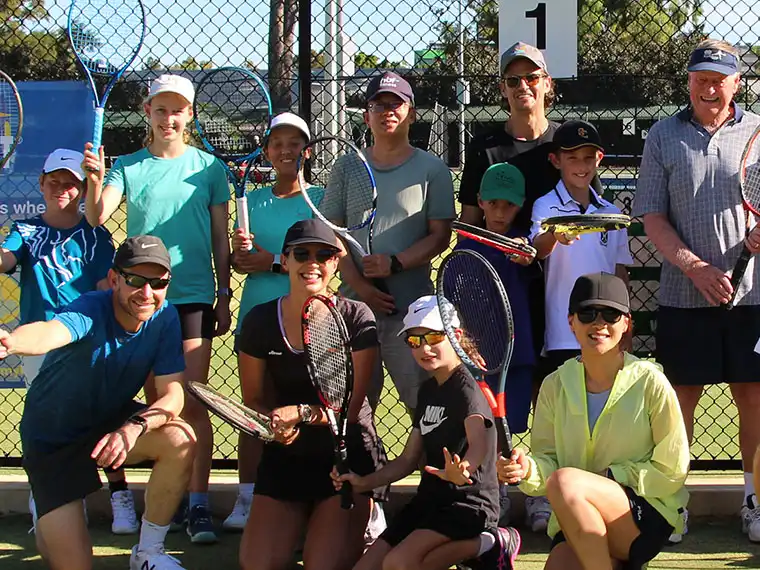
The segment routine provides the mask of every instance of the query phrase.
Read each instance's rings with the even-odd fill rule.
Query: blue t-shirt
[[[46,453],[76,441],[92,430],[112,420],[139,393],[151,371],[160,376],[182,372],[185,367],[179,319],[176,309],[167,302],[135,333],[126,332],[115,318],[111,291],[97,291],[84,294],[53,317],[68,328],[72,336],[72,343],[48,353],[38,375],[28,391],[20,428],[24,453],[32,451]]]
[[[300,192],[287,198],[280,198],[274,195],[271,187],[266,187],[246,193],[249,213],[250,231],[254,234],[256,243],[264,249],[274,254],[280,253],[287,230],[298,221],[312,218],[313,214]],[[288,294],[289,290],[289,275],[269,272],[257,272],[246,275],[237,322],[236,334],[239,334],[244,317],[251,308]],[[324,194],[324,188],[314,186],[308,189],[310,199],[318,205]]]
[[[57,310],[73,301],[83,294],[95,290],[97,283],[105,277],[113,262],[114,250],[111,235],[103,226],[92,228],[84,217],[75,227],[68,229],[51,228],[40,216],[15,222],[2,247],[13,253],[17,260],[17,266],[8,270],[10,274],[20,265],[20,324],[51,319]]]
[[[498,274],[506,290],[513,314],[515,339],[513,353],[510,365],[510,369],[520,366],[533,365],[537,362],[532,341],[532,330],[529,309],[529,287],[531,282],[536,276],[537,268],[533,265],[526,267],[513,262],[501,251],[471,239],[462,239],[454,249],[466,249],[475,251],[481,254],[491,263]],[[527,232],[522,233],[511,230],[505,234],[509,237],[525,237]]]
[[[230,190],[224,166],[214,156],[189,145],[184,154],[177,158],[167,159],[156,157],[145,148],[126,156],[119,157],[107,176],[104,185],[113,187],[126,194],[127,208],[127,236],[147,234],[161,238],[169,251],[172,261],[172,279],[166,298],[175,304],[200,303],[213,304],[215,297],[215,285],[212,256],[210,207],[230,201]]]

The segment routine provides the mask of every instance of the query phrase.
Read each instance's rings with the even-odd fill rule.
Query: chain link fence
[[[362,93],[371,77],[386,69],[395,69],[414,85],[418,112],[411,134],[413,144],[436,154],[451,167],[457,188],[465,149],[473,135],[504,122],[508,115],[498,88],[499,4],[493,0],[426,0],[389,3],[376,0],[270,0],[269,4],[234,0],[144,0],[149,33],[138,59],[109,98],[103,142],[110,158],[140,148],[148,127],[140,104],[152,79],[167,70],[197,80],[206,70],[228,65],[245,66],[258,71],[267,81],[276,111],[293,110],[308,120],[314,133],[343,135],[364,146],[372,141],[363,120]],[[596,124],[608,150],[600,173],[607,196],[630,214],[638,165],[648,129],[658,119],[671,115],[688,103],[685,68],[690,51],[702,37],[724,38],[740,47],[744,69],[740,104],[760,111],[758,73],[760,10],[752,0],[707,3],[700,0],[624,0],[616,3],[580,0],[577,19],[577,76],[569,79],[555,77],[556,100],[549,112],[549,119],[583,118]],[[4,0],[0,5],[0,67],[18,81],[82,81],[65,33],[68,3],[62,0]],[[709,389],[699,409],[693,449],[695,467],[721,469],[739,466],[737,414],[724,385]],[[635,353],[653,356],[660,259],[637,223],[632,229],[630,243],[635,262],[630,271],[634,301]],[[21,453],[17,430],[23,406],[23,389],[0,390],[0,465],[19,465]],[[382,437],[393,455],[401,450],[410,423],[388,378],[376,419]],[[215,340],[210,384],[240,394],[231,334]],[[546,3],[537,0],[524,14],[536,28],[533,42],[539,44],[563,26],[572,31],[571,24],[546,15]],[[229,427],[215,420],[215,466],[234,467],[237,437]],[[2,324],[12,326],[18,310],[18,294],[12,278],[2,276]],[[37,192],[33,183],[18,189],[11,178],[0,175],[1,202],[9,194]],[[107,224],[117,242],[124,238],[125,216],[123,209]],[[271,177],[264,166],[251,177],[253,185],[265,185]],[[234,314],[242,287],[241,276],[233,274]],[[19,373],[16,363],[5,362],[2,374]]]

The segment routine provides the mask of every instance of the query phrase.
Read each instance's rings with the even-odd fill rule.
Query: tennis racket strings
[[[343,407],[347,386],[347,366],[345,344],[345,336],[338,321],[334,317],[326,305],[320,301],[309,304],[308,317],[304,331],[304,345],[316,373],[314,380],[319,387],[320,397],[325,405],[334,410],[339,410]]]
[[[21,128],[22,122],[22,113],[17,92],[10,79],[6,77],[4,73],[0,73],[0,125],[3,129],[0,132],[0,161],[8,157],[13,150]]]

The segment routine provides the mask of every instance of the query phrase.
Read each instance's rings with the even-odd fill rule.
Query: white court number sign
[[[507,48],[516,42],[521,41],[535,46],[542,50],[551,76],[555,78],[577,77],[577,0],[500,0],[499,13],[499,54],[503,53]]]

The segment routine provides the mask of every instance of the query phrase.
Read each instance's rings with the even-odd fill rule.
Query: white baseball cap
[[[188,79],[179,75],[167,74],[163,74],[153,81],[150,87],[149,94],[145,102],[149,102],[152,98],[159,94],[168,92],[177,94],[186,99],[191,105],[194,100],[195,91],[192,82]]]
[[[435,295],[428,295],[419,298],[408,307],[407,313],[403,320],[403,328],[398,334],[399,337],[408,330],[415,328],[425,328],[436,331],[444,331],[444,325],[443,320],[437,299]],[[460,327],[460,321],[454,307],[448,300],[444,299],[442,308],[443,312],[454,328]]]
[[[73,150],[60,148],[55,150],[47,157],[43,166],[43,173],[46,174],[62,169],[67,170],[73,174],[79,181],[84,181],[85,175],[81,165],[84,159],[84,154]]]
[[[310,140],[310,132],[307,123],[299,116],[290,112],[284,112],[274,117],[272,120],[270,128],[270,132],[279,127],[286,126],[290,126],[295,128],[302,132],[306,136],[307,140]]]

